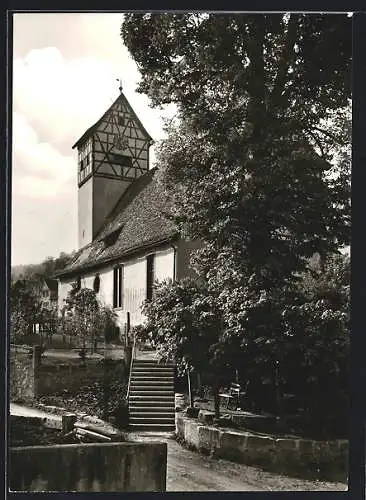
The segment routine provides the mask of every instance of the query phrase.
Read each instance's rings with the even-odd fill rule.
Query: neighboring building
[[[101,301],[115,309],[121,325],[126,321],[126,313],[130,312],[131,324],[137,324],[144,320],[140,308],[145,299],[152,298],[154,280],[178,279],[191,274],[189,267],[189,252],[197,244],[180,239],[172,224],[164,215],[171,203],[159,182],[157,169],[149,169],[149,150],[152,140],[122,93],[109,109],[74,145],[78,150],[78,232],[79,250],[68,266],[55,275],[58,279],[58,307],[60,311],[70,290],[75,283],[80,287],[95,288]]]
[[[44,309],[56,309],[58,305],[58,284],[57,280],[48,278],[43,278],[41,286],[39,292],[39,302],[43,310]]]

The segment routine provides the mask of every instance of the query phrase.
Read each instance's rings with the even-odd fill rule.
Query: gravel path
[[[128,439],[139,441],[162,441],[168,443],[167,491],[299,491],[347,491],[347,485],[342,483],[334,483],[304,480],[263,471],[261,469],[220,459],[214,459],[186,449],[180,445],[166,433],[156,434],[137,434],[131,433]]]

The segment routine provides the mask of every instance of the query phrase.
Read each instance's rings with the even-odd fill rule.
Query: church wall
[[[130,311],[130,317],[131,325],[139,324],[144,321],[144,317],[141,311],[141,306],[146,297],[146,276],[147,270],[146,255],[135,257],[122,262],[124,266],[123,275],[123,307],[114,309],[117,315],[117,323],[121,328],[126,321],[126,312]],[[98,274],[100,279],[100,286],[98,294],[98,299],[104,304],[111,307],[113,306],[113,268],[118,264],[114,263],[112,266],[92,271],[80,276],[81,287],[93,289],[95,276]],[[154,251],[155,257],[154,273],[155,280],[162,281],[167,278],[173,279],[175,266],[174,263],[174,252],[173,248],[164,248]],[[76,279],[75,275],[74,277],[59,281],[59,312],[65,303],[62,299],[66,299],[67,295]]]
[[[114,207],[124,192],[130,184],[130,182],[116,179],[111,179],[100,177],[94,177],[93,182],[94,195],[93,216],[93,236],[95,236],[100,229],[106,218]]]
[[[93,238],[92,218],[91,216],[93,208],[93,183],[91,178],[82,185],[78,188],[78,240],[79,249],[91,242]]]
[[[66,303],[66,299],[69,292],[72,288],[72,285],[75,281],[75,277],[71,277],[73,278],[61,278],[63,279],[58,281],[58,311],[60,314],[63,307],[64,307]]]
[[[141,310],[141,306],[146,297],[146,260],[144,256],[124,263],[123,299],[123,306],[124,316],[128,310],[130,313],[130,320],[132,325],[141,323],[144,318]]]
[[[155,280],[160,282],[168,278],[174,280],[174,271],[175,267],[174,263],[175,253],[173,248],[169,248],[155,254]]]

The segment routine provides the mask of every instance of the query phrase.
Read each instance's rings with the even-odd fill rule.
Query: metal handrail
[[[127,403],[129,398],[131,379],[132,373],[133,359],[134,361],[136,342],[136,336],[134,333],[133,339],[133,343],[131,355],[130,368],[128,385],[127,392],[127,398],[126,396]]]

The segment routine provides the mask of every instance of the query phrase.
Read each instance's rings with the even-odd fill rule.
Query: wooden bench
[[[235,409],[240,406],[240,402],[241,396],[245,395],[246,393],[241,391],[241,387],[240,384],[235,383],[231,383],[229,390],[227,392],[219,393],[219,397],[223,400],[223,406],[229,409],[229,407],[235,408]]]

